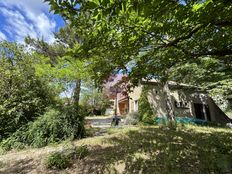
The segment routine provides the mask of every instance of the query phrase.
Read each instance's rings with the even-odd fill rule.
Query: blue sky
[[[43,0],[0,0],[0,40],[15,41],[21,43],[24,41],[25,36],[29,35],[33,38],[42,38],[46,41],[50,43],[54,41],[53,31],[54,32],[58,31],[60,27],[64,26],[64,22],[59,15],[54,15],[53,13],[49,13],[49,5],[43,2]]]

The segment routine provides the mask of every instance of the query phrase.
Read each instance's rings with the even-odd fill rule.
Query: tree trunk
[[[79,132],[78,138],[83,138],[85,134],[84,120],[85,116],[81,114],[79,104],[80,97],[81,87],[81,79],[77,79],[75,82],[75,87],[74,91],[73,100],[74,108],[77,115],[78,113],[79,122],[78,131],[76,132]]]
[[[175,117],[173,108],[171,98],[169,86],[167,81],[163,86],[164,93],[165,95],[166,105],[167,115],[168,119],[174,121],[175,119]]]
[[[81,79],[77,79],[75,83],[76,83],[75,86],[74,90],[73,103],[76,108],[79,108],[80,92],[81,92]]]

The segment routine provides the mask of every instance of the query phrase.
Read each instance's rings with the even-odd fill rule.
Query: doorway
[[[203,104],[194,103],[195,115],[197,119],[200,119],[205,120],[203,109]]]
[[[194,102],[195,115],[197,119],[199,119],[206,120],[207,117],[207,122],[208,121],[211,121],[210,113],[209,108],[209,107],[210,106],[201,104],[195,103]],[[205,108],[205,113],[204,111]]]

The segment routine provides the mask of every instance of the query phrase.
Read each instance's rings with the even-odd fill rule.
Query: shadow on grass
[[[145,127],[138,131],[130,131],[126,134],[120,137],[115,137],[106,140],[106,143],[110,143],[112,146],[107,147],[95,146],[89,156],[80,167],[81,171],[85,171],[87,173],[123,173],[168,174],[211,174],[232,173],[232,134],[223,132],[209,133],[198,133],[189,129],[175,130],[164,130],[154,127]]]
[[[0,168],[0,174],[21,174],[30,173],[34,168],[35,170],[36,166],[33,162],[32,159],[22,159],[24,160],[19,160],[13,163],[6,164],[2,167],[4,168]]]

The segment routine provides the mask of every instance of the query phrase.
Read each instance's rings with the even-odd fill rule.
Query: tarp
[[[206,125],[207,123],[207,121],[205,120],[195,118],[185,117],[175,117],[175,119],[177,123],[186,124],[191,124]],[[168,121],[167,117],[158,117],[154,119],[154,122],[158,124],[167,123]]]

